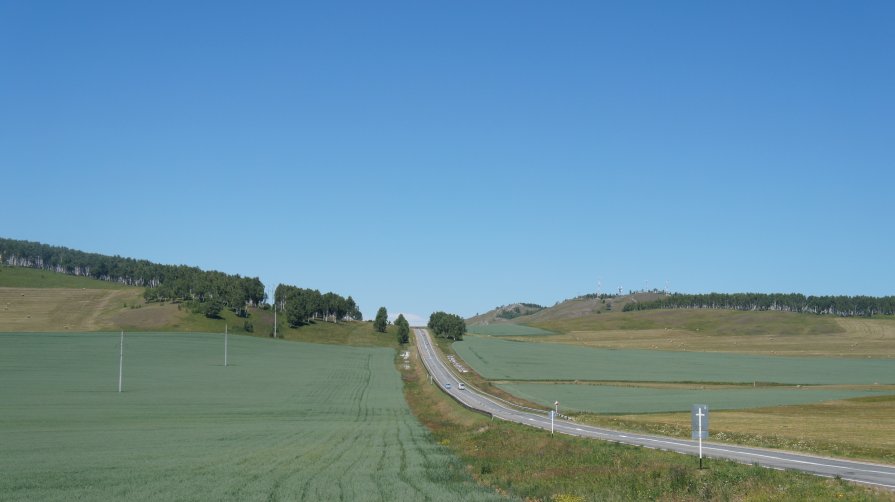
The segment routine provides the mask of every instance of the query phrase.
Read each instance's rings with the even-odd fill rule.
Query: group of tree
[[[465,320],[458,315],[445,313],[440,311],[430,315],[430,319],[428,323],[428,327],[433,330],[436,336],[456,340],[462,340],[463,336],[466,332],[466,327]]]
[[[387,311],[385,307],[380,307],[378,310],[373,323],[374,328],[377,332],[384,333],[386,332],[388,323],[388,316]]]
[[[807,296],[795,293],[787,294],[741,293],[728,294],[720,293],[698,294],[684,294],[677,293],[647,302],[632,302],[625,305],[624,311],[656,309],[726,309],[756,311],[780,311],[848,316],[895,315],[895,296],[878,297],[864,296]]]
[[[533,314],[546,308],[540,305],[532,303],[520,303],[512,306],[508,306],[498,307],[499,312],[496,315],[496,317],[506,319],[508,320],[527,315]]]
[[[218,312],[226,308],[243,317],[247,314],[247,306],[259,306],[267,298],[263,283],[257,278],[251,278],[214,271],[203,271],[194,267],[179,266],[177,273],[168,277],[156,287],[147,287],[144,292],[144,298],[148,301],[166,301],[181,300],[189,302],[194,305],[194,310],[205,313],[208,317],[216,317]]]
[[[397,339],[399,344],[405,344],[409,342],[410,328],[409,323],[403,315],[404,314],[399,314],[398,318],[394,321],[397,328]]]
[[[345,320],[362,320],[362,315],[358,306],[350,295],[346,298],[331,292],[321,294],[319,290],[301,288],[291,285],[279,284],[275,290],[274,301],[276,308],[286,314],[287,322],[294,328],[308,323],[312,320],[321,320],[335,322]]]
[[[203,312],[210,317],[216,317],[223,308],[228,308],[240,315],[245,315],[248,306],[258,306],[267,299],[261,279],[227,274],[216,271],[204,271],[198,268],[181,265],[164,265],[136,259],[82,252],[64,247],[47,245],[41,243],[0,238],[0,262],[12,266],[26,267],[114,282],[146,288],[144,296],[147,301],[189,301],[195,310]]]

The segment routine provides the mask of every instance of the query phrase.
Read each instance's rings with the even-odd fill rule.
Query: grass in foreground
[[[448,449],[438,445],[408,410],[394,366],[395,350],[295,343],[240,336],[229,337],[230,367],[223,367],[223,336],[216,334],[130,334],[125,337],[124,393],[117,393],[118,334],[27,334],[0,334],[0,445],[0,500],[266,500],[497,500],[497,495],[476,485]]]
[[[677,454],[559,435],[553,436],[546,432],[485,417],[465,409],[427,382],[424,369],[415,358],[410,370],[404,370],[405,396],[413,412],[432,432],[437,440],[457,453],[475,478],[486,485],[529,500],[611,500],[895,500],[895,494],[836,480],[793,472],[784,472],[721,461],[710,461],[706,470],[698,471],[696,458]]]

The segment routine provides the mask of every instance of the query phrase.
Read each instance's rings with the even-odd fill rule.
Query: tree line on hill
[[[216,271],[204,271],[198,268],[181,265],[162,265],[143,260],[91,253],[34,242],[0,238],[0,262],[11,266],[26,267],[146,288],[144,296],[147,301],[172,301],[179,300],[191,303],[194,310],[203,312],[210,317],[214,317],[224,308],[229,308],[238,314],[245,316],[247,306],[257,306],[266,300],[263,283],[257,278],[243,277]]]
[[[144,298],[148,301],[184,301],[193,311],[203,313],[209,317],[216,317],[225,308],[233,310],[237,315],[246,316],[248,306],[259,306],[267,300],[264,285],[259,278],[242,277],[217,271],[204,271],[195,266],[155,264],[150,261],[91,253],[34,242],[0,238],[0,264],[32,268],[114,282],[137,287],[145,287]],[[281,284],[276,289],[275,302],[286,311],[289,322],[295,326],[306,323],[311,319],[339,320],[348,319],[362,319],[359,307],[350,296],[346,298],[334,293],[321,294],[318,290],[303,289]]]
[[[895,296],[878,297],[864,296],[807,296],[795,293],[787,294],[739,293],[730,294],[720,293],[698,294],[687,294],[675,293],[653,301],[643,302],[632,302],[625,305],[623,311],[633,311],[655,309],[724,309],[758,311],[780,311],[848,316],[895,315]]]
[[[458,315],[445,313],[441,311],[430,314],[430,319],[427,326],[434,331],[437,337],[449,338],[455,340],[462,340],[463,336],[466,332],[466,327],[465,320]]]
[[[362,315],[358,306],[350,295],[346,298],[332,292],[321,294],[319,290],[301,288],[291,285],[279,284],[275,290],[274,301],[277,308],[285,313],[289,324],[294,327],[300,326],[308,323],[312,320],[338,321],[347,319],[356,320],[362,320]]]

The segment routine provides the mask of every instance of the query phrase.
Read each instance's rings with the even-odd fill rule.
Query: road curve
[[[836,477],[855,482],[895,490],[895,466],[821,457],[782,451],[713,443],[703,441],[703,456],[709,458],[727,459],[747,464],[756,464],[767,468],[796,470],[827,477]],[[414,328],[417,346],[422,360],[429,373],[442,390],[467,407],[501,419],[548,430],[551,428],[551,421],[546,411],[517,409],[466,384],[466,390],[460,390],[457,385],[462,381],[438,355],[426,329]],[[698,441],[625,432],[579,424],[564,420],[554,420],[554,432],[575,436],[598,439],[676,452],[691,455],[698,455]]]

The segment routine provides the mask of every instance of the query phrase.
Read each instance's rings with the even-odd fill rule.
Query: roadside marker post
[[[224,355],[224,366],[227,367],[228,365],[228,327],[225,323]]]
[[[551,426],[551,435],[555,434],[554,433],[554,419],[555,413],[552,409],[550,412]]]
[[[120,350],[119,371],[118,392],[121,393],[123,384],[123,349],[124,333],[125,332],[121,331],[120,344]]]
[[[708,406],[703,404],[694,404],[691,408],[691,438],[699,440],[699,469],[703,469],[703,454],[702,441],[708,437]]]

